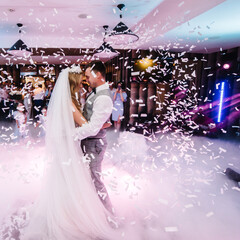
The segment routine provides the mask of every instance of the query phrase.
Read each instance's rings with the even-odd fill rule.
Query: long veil
[[[50,100],[47,117],[46,138],[46,148],[48,159],[46,175],[44,184],[38,200],[34,206],[30,217],[30,221],[25,231],[23,239],[33,240],[57,240],[102,239],[112,239],[112,235],[114,231],[109,225],[107,218],[107,212],[99,199],[94,187],[89,171],[80,148],[73,138],[74,126],[70,88],[68,79],[69,67],[60,73]]]

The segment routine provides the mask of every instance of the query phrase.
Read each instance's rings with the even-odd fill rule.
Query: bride
[[[73,240],[104,239],[117,239],[112,236],[116,233],[110,226],[108,220],[109,214],[99,199],[95,190],[87,164],[80,147],[76,143],[73,138],[75,126],[75,122],[81,125],[86,121],[81,114],[73,114],[81,109],[78,101],[77,92],[79,92],[83,74],[79,66],[64,69],[60,74],[51,97],[48,110],[46,133],[46,146],[48,159],[45,179],[38,202],[36,202],[30,215],[30,221],[24,232],[23,240]],[[80,118],[74,120],[74,115],[80,115]]]

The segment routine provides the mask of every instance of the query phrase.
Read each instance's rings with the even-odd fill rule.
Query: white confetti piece
[[[178,232],[178,228],[176,227],[165,227],[165,232]]]
[[[163,204],[166,205],[168,205],[168,201],[164,199],[159,198],[158,201]]]
[[[210,212],[206,214],[206,217],[210,217],[214,215],[214,213],[212,212]]]

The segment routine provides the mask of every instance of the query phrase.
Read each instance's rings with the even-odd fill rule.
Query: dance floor
[[[146,139],[141,135],[127,132],[123,132],[118,135],[112,131],[108,131],[108,138],[109,146],[103,164],[103,178],[108,190],[118,217],[122,224],[120,229],[122,238],[129,240],[211,240],[215,239],[222,240],[239,240],[240,232],[239,222],[240,210],[240,189],[237,184],[228,179],[223,172],[228,166],[238,171],[240,170],[240,146],[239,142],[201,137],[193,137],[183,136],[179,133],[157,134],[155,138]],[[1,194],[0,209],[0,219],[3,227],[13,221],[6,218],[14,210],[19,211],[14,220],[21,226],[21,219],[16,217],[24,213],[27,206],[34,202],[39,192],[44,166],[44,140],[35,136],[30,137],[21,142],[15,141],[6,142],[6,126],[1,126],[0,163],[0,190]]]

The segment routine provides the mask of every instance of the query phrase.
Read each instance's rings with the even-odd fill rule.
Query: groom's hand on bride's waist
[[[76,127],[73,134],[74,140],[75,141],[84,139],[88,137],[97,135],[100,129],[96,128],[92,128],[92,126],[87,123],[85,124],[84,124],[80,127]],[[90,132],[88,128],[92,129],[91,130]]]

